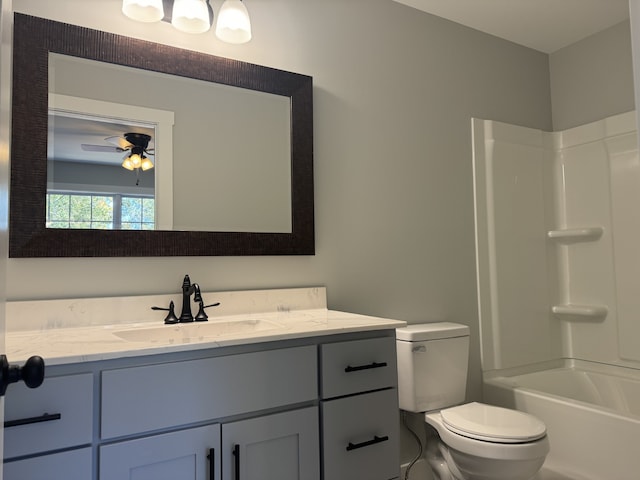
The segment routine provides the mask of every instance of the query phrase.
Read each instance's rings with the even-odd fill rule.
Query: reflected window
[[[151,196],[133,196],[117,194],[83,194],[67,192],[51,192],[47,194],[46,213],[46,228],[80,229],[133,230],[155,230],[155,199]]]

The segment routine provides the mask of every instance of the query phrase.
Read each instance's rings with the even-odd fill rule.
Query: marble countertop
[[[399,328],[407,322],[324,309],[323,289],[313,294],[319,298],[308,302],[301,289],[287,290],[286,301],[281,294],[278,301],[267,307],[261,306],[265,311],[250,311],[240,312],[241,308],[227,307],[234,315],[210,315],[209,321],[169,325],[163,323],[163,316],[146,314],[146,318],[131,322],[121,319],[117,322],[108,322],[109,315],[104,313],[104,306],[119,302],[100,299],[95,301],[83,300],[81,309],[78,302],[56,303],[21,302],[8,308],[6,343],[6,354],[12,363],[21,363],[33,355],[40,355],[49,366],[109,359],[239,345],[345,333]],[[136,302],[148,306],[150,298],[138,298]],[[291,302],[291,292],[305,301]],[[82,310],[75,320],[68,312]],[[97,319],[92,310],[101,311],[103,318]],[[291,308],[293,304],[314,307],[320,308]],[[235,300],[217,293],[225,300]],[[167,299],[151,298],[155,301]],[[273,291],[267,291],[273,297]]]

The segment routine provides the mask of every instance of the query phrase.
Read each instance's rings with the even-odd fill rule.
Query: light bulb
[[[241,0],[226,0],[219,12],[215,32],[217,37],[221,40],[228,43],[239,44],[249,42],[252,37],[250,20],[248,12],[245,6]]]
[[[172,25],[179,30],[188,33],[202,33],[208,31],[211,25],[208,5],[205,0],[174,0],[172,16]]]
[[[122,12],[128,17],[134,20],[142,22],[156,22],[161,20],[164,16],[163,4],[162,0],[123,0],[122,7]]]

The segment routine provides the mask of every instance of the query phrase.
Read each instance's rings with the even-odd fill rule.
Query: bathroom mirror
[[[312,77],[199,53],[20,14],[15,15],[14,33],[13,107],[10,208],[10,240],[9,253],[11,257],[148,256],[265,255],[314,254],[312,85]],[[45,228],[47,176],[47,156],[49,73],[51,55],[61,55],[123,67],[140,69],[141,73],[169,75],[217,87],[237,87],[259,95],[268,94],[287,99],[290,112],[290,143],[286,151],[290,154],[290,232],[246,231],[146,231],[70,229]],[[180,149],[174,145],[174,171],[180,169]],[[206,198],[193,206],[206,212]]]
[[[144,229],[169,230],[291,233],[291,204],[290,101],[288,97],[205,81],[50,53],[49,58],[49,102],[48,179],[47,224],[58,228],[87,226],[133,229],[142,220]],[[150,159],[153,168],[127,170],[122,167],[123,159],[131,154],[131,143],[124,138],[128,133],[150,140],[143,156]],[[95,200],[112,204],[113,208],[91,211],[65,208],[71,198],[75,206]],[[155,213],[155,219],[134,215],[133,206],[143,200]]]

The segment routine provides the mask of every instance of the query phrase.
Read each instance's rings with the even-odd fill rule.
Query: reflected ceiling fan
[[[124,134],[122,137],[114,136],[105,138],[106,141],[113,145],[106,145],[81,144],[82,151],[96,152],[115,153],[126,152],[122,163],[122,167],[131,171],[139,169],[148,170],[154,167],[152,160],[147,155],[153,156],[155,150],[148,148],[151,136],[146,134],[129,132]]]

